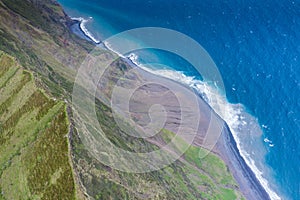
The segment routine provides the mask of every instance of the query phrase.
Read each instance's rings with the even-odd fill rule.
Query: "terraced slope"
[[[22,69],[12,57],[0,52],[0,136],[0,199],[75,199],[75,186],[71,166],[69,161],[68,144],[67,136],[69,129],[69,125],[66,112],[66,106],[62,101],[58,101],[51,99],[41,90],[36,85],[33,77],[31,73]]]

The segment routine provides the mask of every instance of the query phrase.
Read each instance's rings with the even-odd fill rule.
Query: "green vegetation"
[[[1,87],[0,92],[1,96],[0,107],[0,174],[0,199],[75,199],[75,187],[72,170],[69,160],[68,141],[66,137],[69,131],[69,126],[65,104],[60,101],[56,101],[50,98],[42,91],[36,87],[32,74],[20,68],[13,58],[1,52],[0,63],[0,79]]]
[[[150,173],[134,174],[117,171],[102,164],[90,155],[84,146],[72,123],[69,136],[69,122],[74,123],[71,115],[67,115],[66,106],[60,99],[69,99],[71,94],[76,71],[86,55],[93,47],[90,43],[81,39],[70,33],[68,27],[72,22],[64,13],[61,7],[53,0],[0,0],[0,65],[0,200],[7,199],[84,199],[83,193],[95,199],[222,199],[229,200],[242,198],[237,186],[223,161],[215,155],[209,153],[204,159],[199,159],[199,155],[206,153],[206,150],[194,146],[189,149],[182,158],[164,169]],[[121,148],[135,152],[143,152],[152,151],[160,148],[146,140],[138,139],[129,136],[117,126],[113,118],[111,109],[100,101],[96,100],[96,110],[99,122],[106,135],[113,143]],[[106,90],[100,91],[109,98],[112,86],[127,69],[127,65],[123,61],[114,63],[115,67],[110,69],[114,76],[107,80]],[[175,135],[167,130],[163,130],[159,139],[167,142]],[[122,127],[133,132],[133,127]],[[52,99],[48,96],[55,96],[58,100]],[[72,148],[69,155],[68,145]],[[17,64],[23,65],[24,69]]]

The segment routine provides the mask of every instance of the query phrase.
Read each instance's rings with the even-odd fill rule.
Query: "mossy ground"
[[[72,170],[69,160],[68,140],[67,136],[69,129],[69,125],[66,110],[66,105],[62,102],[51,99],[41,90],[36,87],[32,74],[19,67],[15,59],[1,52],[0,63],[0,93],[1,97],[0,102],[0,199],[75,199],[75,188]]]

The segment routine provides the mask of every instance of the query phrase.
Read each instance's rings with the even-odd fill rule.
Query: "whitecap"
[[[264,142],[269,143],[273,142],[267,138],[264,138]]]
[[[266,129],[268,128],[268,126],[263,124],[262,127]]]

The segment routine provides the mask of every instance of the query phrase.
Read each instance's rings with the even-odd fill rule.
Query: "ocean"
[[[172,29],[183,33],[194,39],[205,48],[216,64],[223,78],[226,92],[220,94],[211,89],[209,83],[205,83],[197,72],[183,60],[165,52],[151,49],[140,52],[136,52],[132,58],[135,63],[141,66],[146,63],[153,62],[162,63],[169,68],[153,68],[148,70],[154,73],[160,74],[189,85],[197,90],[210,104],[214,108],[210,101],[210,97],[219,98],[223,104],[229,107],[229,115],[221,116],[227,122],[233,134],[242,155],[272,199],[300,199],[300,84],[300,1],[294,1],[269,0],[263,1],[242,1],[234,0],[228,1],[206,0],[176,0],[172,1],[160,0],[129,0],[125,1],[115,0],[59,0],[69,16],[74,17],[81,17],[87,20],[84,24],[85,30],[97,41],[104,40],[117,33],[135,28],[146,27],[160,27]]]

